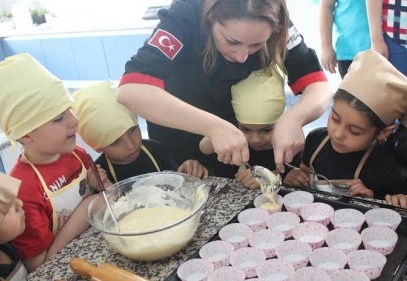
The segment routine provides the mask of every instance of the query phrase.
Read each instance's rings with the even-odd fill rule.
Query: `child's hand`
[[[103,191],[103,190],[102,186],[101,188],[98,181],[96,177],[96,175],[94,175],[91,169],[89,169],[87,175],[88,185],[98,192]],[[104,188],[106,188],[112,185],[112,184],[108,178],[105,170],[100,167],[100,165],[96,165],[96,166],[98,170],[99,176],[103,184]]]
[[[245,170],[241,170],[235,174],[236,180],[244,185],[246,188],[251,189],[255,189],[260,188],[260,186],[254,178],[251,173],[250,169],[243,169]]]
[[[355,179],[348,182],[349,187],[348,194],[351,196],[357,196],[357,195],[362,197],[373,198],[374,196],[374,194],[372,190],[366,187],[360,179]]]
[[[305,187],[309,186],[310,177],[309,174],[305,171],[309,168],[303,164],[302,165],[301,163],[300,168],[290,170],[284,179],[284,183],[285,183],[297,186],[301,186]]]
[[[206,179],[208,176],[208,171],[206,167],[196,160],[186,160],[185,162],[180,165],[177,171],[181,173],[184,173],[198,178],[202,178]]]
[[[387,204],[392,205],[398,207],[407,208],[407,195],[403,194],[398,194],[396,195],[386,195],[385,198]]]

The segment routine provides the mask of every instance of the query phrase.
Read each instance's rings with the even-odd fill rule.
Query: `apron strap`
[[[360,173],[363,167],[371,153],[376,143],[376,141],[374,141],[369,147],[367,151],[366,151],[358,165],[356,170],[354,176],[355,179],[359,178]]]
[[[329,138],[328,134],[321,142],[317,148],[312,155],[310,161],[310,167],[311,171],[315,172],[314,168],[313,167],[313,162],[318,154],[329,139]]]
[[[161,171],[155,159],[148,149],[143,145],[142,144],[141,148],[149,157],[155,167],[158,172],[160,172]]]
[[[151,161],[155,167],[158,172],[160,172],[161,171],[158,164],[157,163],[155,159],[148,149],[143,145],[141,145],[141,149],[144,151]],[[114,179],[115,183],[119,182],[118,181],[117,178],[113,165],[109,159],[108,159],[105,154],[105,158],[107,162],[109,169],[109,170],[111,174]]]
[[[358,164],[358,165],[354,174],[354,179],[358,179],[361,171],[363,167],[371,153],[376,143],[376,141],[374,141],[369,147],[363,156]],[[315,159],[317,155],[321,150],[324,145],[326,144],[329,139],[329,136],[326,136],[321,142],[313,154],[310,160],[310,167],[313,172],[315,172],[315,171],[312,164]]]

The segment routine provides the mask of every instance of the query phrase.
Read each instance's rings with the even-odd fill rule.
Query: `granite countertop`
[[[56,255],[28,276],[27,280],[64,280],[68,281],[81,280],[89,280],[77,276],[70,270],[69,265],[70,260],[75,257],[85,259],[94,264],[99,264],[104,262],[113,264],[119,267],[136,273],[152,280],[163,280],[168,276],[181,264],[185,261],[210,239],[224,225],[235,216],[259,194],[259,190],[248,190],[234,180],[221,178],[209,178],[209,183],[213,180],[220,183],[228,183],[231,187],[227,194],[220,194],[209,199],[207,203],[205,213],[202,215],[200,224],[197,231],[192,239],[185,248],[173,256],[162,261],[150,262],[140,262],[129,259],[113,251],[104,239],[99,231],[91,227],[81,235],[70,243]]]
[[[234,180],[230,179],[210,177],[206,182],[227,183],[230,187],[226,193],[221,193],[208,199],[205,211],[201,218],[200,224],[192,240],[188,243],[186,247],[172,257],[160,261],[150,262],[141,262],[129,259],[113,251],[104,239],[99,231],[91,227],[68,245],[43,265],[29,275],[26,280],[84,281],[89,279],[80,277],[76,275],[70,270],[69,265],[72,258],[82,258],[94,264],[108,263],[113,264],[121,268],[138,274],[153,281],[158,280],[164,280],[172,274],[183,262],[187,260],[193,255],[226,224],[238,214],[243,209],[252,202],[255,197],[260,194],[260,190],[248,190]],[[349,202],[354,201],[360,201],[351,204],[362,206],[367,209],[378,207],[384,201],[375,199],[367,200],[361,200],[357,198],[349,198]],[[339,195],[316,192],[314,196],[332,201],[336,201]],[[281,186],[286,192],[297,190],[291,187]],[[407,281],[405,276],[403,281]]]

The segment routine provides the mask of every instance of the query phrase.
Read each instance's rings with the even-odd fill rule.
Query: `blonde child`
[[[260,165],[272,170],[276,170],[272,140],[274,127],[280,116],[284,113],[285,107],[284,79],[281,72],[276,65],[272,64],[268,69],[252,72],[249,77],[232,86],[231,90],[232,98],[232,104],[237,121],[237,126],[244,134],[247,140],[249,147],[250,157],[248,163],[253,166]],[[230,165],[218,165],[218,170],[216,170],[216,174],[226,177],[234,178],[248,188],[253,189],[259,187],[248,169],[240,168]],[[210,154],[214,152],[210,140],[206,137],[200,141],[200,150],[206,154]]]
[[[23,151],[12,170],[10,175],[23,181],[18,196],[24,203],[26,230],[19,236],[13,240],[13,244],[19,252],[28,271],[32,271],[43,263],[88,227],[86,211],[91,197],[87,197],[91,192],[86,180],[89,163],[86,152],[76,145],[76,136],[77,120],[71,109],[72,99],[61,81],[49,72],[29,54],[20,54],[6,58],[0,65],[0,103],[2,107],[0,118],[1,128],[13,145],[17,141],[22,145]],[[91,177],[89,185],[94,186],[95,179]]]
[[[407,78],[390,64],[385,58],[375,51],[367,50],[357,55],[334,97],[334,103],[328,121],[327,127],[314,130],[307,137],[305,147],[302,153],[302,168],[290,171],[285,179],[286,183],[297,185],[308,186],[310,178],[305,170],[310,169],[325,176],[330,179],[344,179],[349,188],[347,193],[351,196],[357,196],[384,199],[386,194],[403,194],[407,193],[406,184],[406,179],[403,175],[404,168],[400,160],[406,161],[406,153],[402,154],[399,149],[406,140],[405,132],[407,107]],[[399,119],[402,121],[398,128],[394,121]]]
[[[136,116],[122,105],[117,102],[116,97],[116,93],[110,81],[105,81],[89,86],[74,93],[75,103],[74,110],[79,121],[78,128],[78,132],[84,141],[96,151],[102,153],[95,162],[106,172],[110,182],[117,182],[130,177],[146,173],[178,169],[178,171],[189,174],[193,176],[206,178],[208,175],[208,170],[197,161],[193,160],[187,160],[179,167],[170,159],[169,155],[157,141],[146,139],[142,139],[141,133]]]
[[[24,280],[27,275],[27,271],[22,263],[19,255],[15,248],[11,246],[8,242],[21,234],[25,228],[25,216],[22,202],[17,196],[21,183],[21,181],[10,176],[0,173],[0,280]]]

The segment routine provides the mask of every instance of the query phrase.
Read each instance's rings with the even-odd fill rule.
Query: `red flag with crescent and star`
[[[157,30],[151,38],[148,43],[148,44],[157,48],[158,49],[165,55],[170,59],[173,60],[179,52],[182,49],[183,45],[175,36],[170,33],[166,31],[161,29],[157,29]]]

